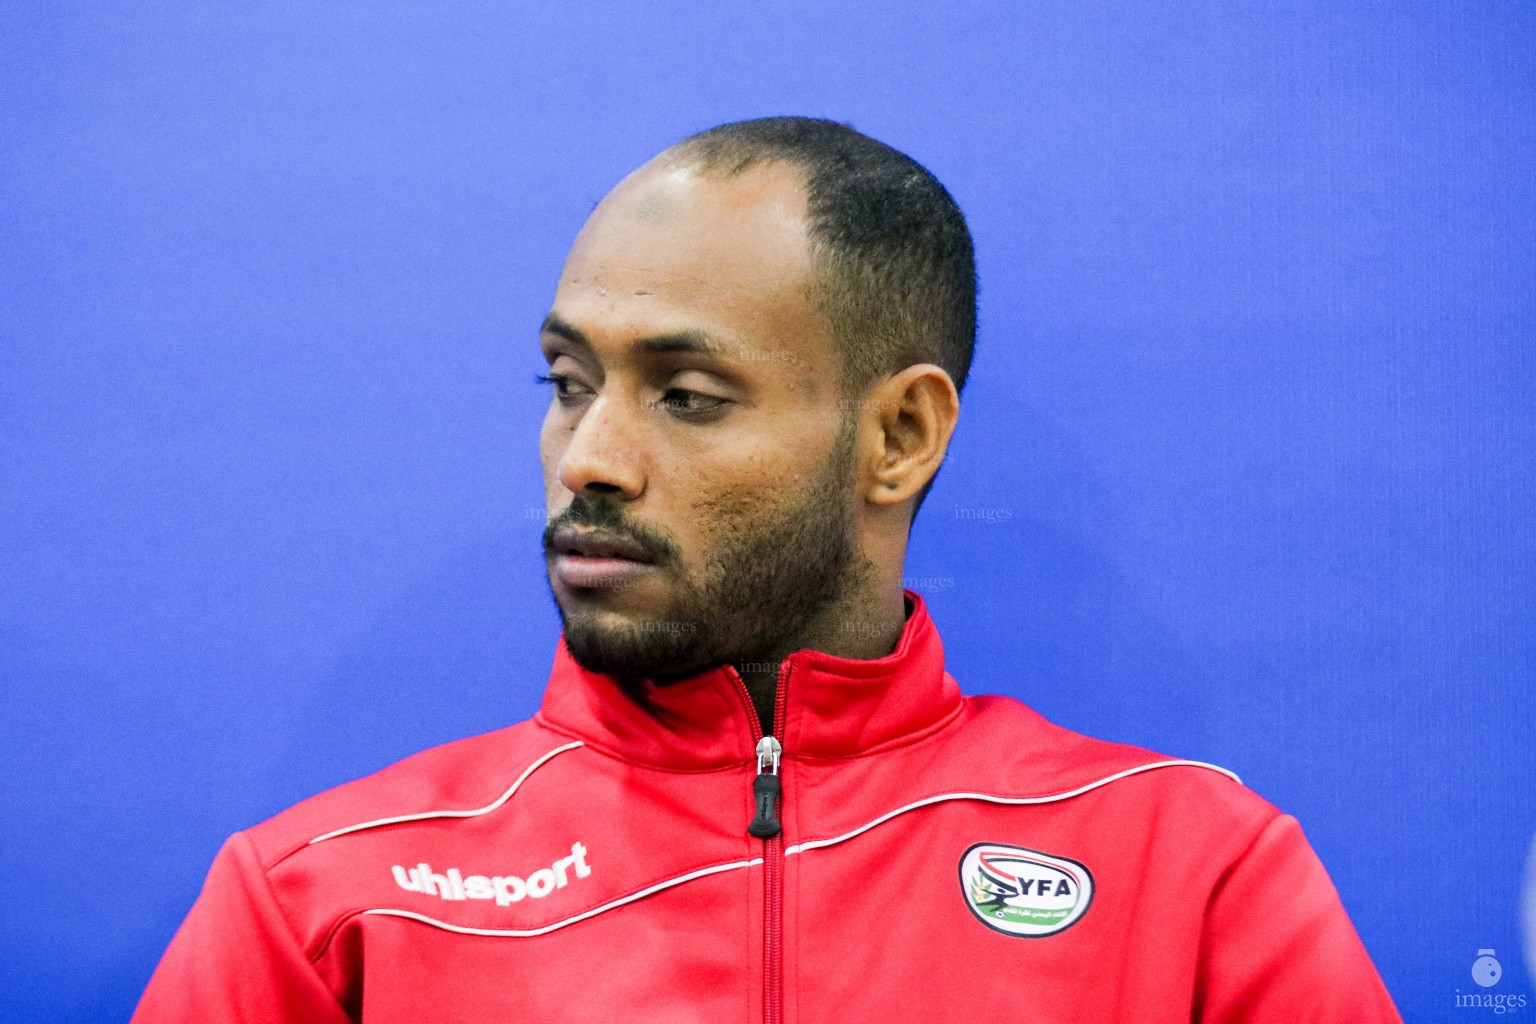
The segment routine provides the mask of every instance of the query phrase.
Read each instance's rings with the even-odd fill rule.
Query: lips
[[[551,538],[550,549],[554,556],[552,567],[552,582],[558,581],[567,600],[611,602],[620,599],[614,596],[658,570],[650,553],[635,540],[594,529],[580,531],[567,526],[557,530]]]
[[[567,527],[556,531],[552,539],[551,546],[554,554],[597,559],[621,559],[644,563],[652,562],[649,552],[636,541],[599,530],[578,531]]]

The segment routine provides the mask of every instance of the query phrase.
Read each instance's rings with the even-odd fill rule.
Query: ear
[[[959,415],[959,395],[948,373],[936,364],[914,364],[872,386],[865,399],[867,437],[874,438],[864,450],[870,454],[864,500],[878,506],[895,506],[914,498],[935,475],[945,455]]]

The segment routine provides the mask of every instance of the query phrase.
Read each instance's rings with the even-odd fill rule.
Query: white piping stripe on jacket
[[[472,935],[500,937],[534,937],[557,930],[604,912],[638,900],[662,890],[705,876],[762,864],[763,857],[726,863],[703,868],[658,883],[630,895],[543,927],[525,930],[476,928],[451,924],[413,912],[393,909],[372,909],[362,912],[366,915],[392,916],[414,920],[453,932]]]
[[[584,746],[584,742],[576,741],[555,748],[534,761],[512,784],[500,797],[487,806],[472,810],[450,810],[425,812],[379,819],[338,829],[310,840],[308,845],[313,845],[342,835],[383,826],[408,822],[440,818],[466,818],[490,813],[505,804],[532,773],[557,755]]]
[[[1187,760],[1170,760],[1133,767],[1095,781],[1070,791],[1046,796],[1014,798],[976,793],[956,793],[936,795],[893,810],[854,830],[837,837],[804,842],[785,848],[785,856],[837,844],[853,838],[907,812],[947,801],[968,800],[1004,805],[1030,805],[1056,802],[1072,798],[1131,775],[1155,769],[1178,766],[1190,766],[1210,769],[1226,776],[1241,784],[1241,779],[1230,770],[1204,762]]]
[[[970,800],[1007,805],[1032,805],[1066,800],[1134,774],[1164,767],[1189,766],[1211,769],[1241,784],[1241,779],[1230,770],[1204,762],[1187,760],[1171,760],[1133,767],[1063,793],[1037,797],[1014,798],[974,793],[942,794],[903,806],[841,836],[797,844],[785,849],[785,856],[844,842],[909,811],[948,801]],[[758,858],[721,864],[697,870],[658,883],[638,892],[540,928],[523,930],[478,928],[456,925],[410,911],[380,908],[363,911],[364,915],[387,916],[412,920],[455,933],[494,937],[533,937],[543,935],[646,897],[655,893],[708,875],[760,865],[765,859]],[[530,768],[529,773],[542,762],[562,751],[582,744],[576,743],[553,751]]]

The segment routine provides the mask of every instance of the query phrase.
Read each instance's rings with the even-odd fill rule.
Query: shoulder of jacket
[[[453,809],[479,808],[496,800],[527,766],[553,750],[579,745],[529,719],[491,732],[448,742],[414,754],[370,774],[318,793],[245,830],[264,871],[318,840],[374,822]]]
[[[1093,738],[1056,724],[1015,698],[993,695],[966,698],[971,707],[967,728],[970,744],[989,753],[1000,783],[1041,796],[1085,794],[1101,790],[1104,796],[1185,807],[1208,819],[1261,826],[1282,812],[1247,787],[1232,769],[1199,759],[1165,754],[1135,745]]]

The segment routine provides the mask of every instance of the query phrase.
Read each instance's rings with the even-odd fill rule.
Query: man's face
[[[839,362],[827,322],[813,306],[803,187],[796,171],[784,165],[760,165],[729,179],[653,161],[632,175],[601,203],[573,245],[540,341],[557,388],[541,431],[541,451],[550,521],[544,538],[550,581],[572,655],[587,669],[630,678],[681,678],[725,662],[746,661],[792,644],[866,572],[855,529],[853,415],[843,416],[838,399]]]

